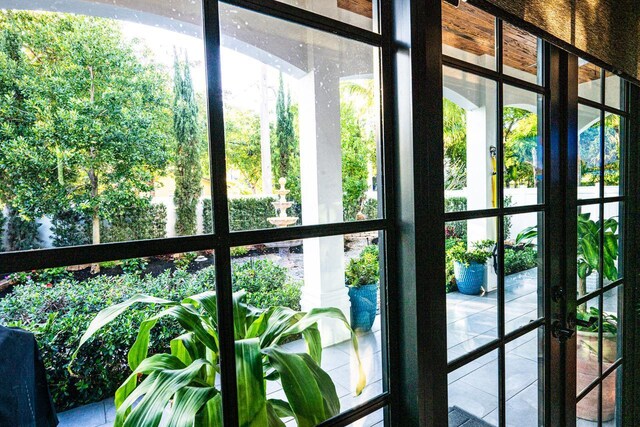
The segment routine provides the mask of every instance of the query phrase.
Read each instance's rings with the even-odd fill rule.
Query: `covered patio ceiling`
[[[27,2],[20,0],[0,0],[0,8],[15,9],[42,10],[83,14],[126,20],[161,27],[174,31],[201,38],[202,14],[200,2],[191,0],[164,0],[35,0]],[[495,56],[495,28],[493,16],[462,2],[458,8],[443,2],[443,44],[477,56]],[[504,65],[531,74],[535,74],[537,43],[536,38],[524,31],[509,26],[509,36],[505,42],[507,47],[504,51]],[[323,9],[327,8],[327,1],[335,1],[335,8],[371,19],[373,12],[372,0],[285,0],[283,2],[314,10],[315,3],[321,1]],[[294,34],[286,38],[297,43],[268,43],[271,47],[279,45],[284,46],[281,52],[268,51],[268,56],[273,55],[301,70],[305,69],[304,64],[292,60],[291,52],[287,47],[293,47],[306,38],[305,32],[302,28],[299,34]],[[579,83],[591,81],[599,77],[598,67],[582,66],[579,73]],[[259,41],[260,37],[253,35],[245,41]],[[299,61],[305,57],[298,52],[294,56]],[[235,37],[243,38],[241,32],[233,31]],[[316,36],[314,43],[322,43]],[[260,50],[260,44],[256,43],[254,47]]]

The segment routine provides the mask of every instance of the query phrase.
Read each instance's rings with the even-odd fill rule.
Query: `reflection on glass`
[[[504,266],[505,322],[505,329],[507,333],[525,325],[543,315],[541,302],[543,273],[542,264],[543,248],[539,245],[538,234],[542,229],[542,214],[536,213],[513,215],[504,217],[504,225],[505,239]]]
[[[367,30],[378,31],[378,16],[379,0],[358,1],[344,0],[339,0],[331,2],[321,1],[295,0],[277,0],[277,1],[295,6],[324,16],[338,20],[344,23],[356,26]]]
[[[619,366],[611,375],[611,379],[607,378],[604,380],[603,391],[603,417],[604,419],[605,405],[605,401],[607,406],[606,410],[609,412],[612,405],[613,407],[613,414],[608,422],[603,422],[604,427],[622,427],[622,388],[624,379],[623,374],[624,370],[624,366]],[[611,396],[612,388],[615,387],[613,398]],[[608,403],[612,401],[614,402],[612,404]],[[614,383],[613,386],[609,384]]]
[[[378,191],[377,150],[379,135],[379,86],[377,68],[378,50],[371,46],[232,6],[220,4],[222,40],[222,83],[224,94],[226,148],[230,221],[231,229],[235,231],[299,225],[308,225],[378,218]],[[279,216],[288,220],[269,220]]]
[[[578,124],[579,128],[578,141],[578,199],[587,199],[596,198],[601,196],[600,188],[599,184],[601,179],[601,142],[600,134],[601,130],[600,115],[600,111],[596,109],[582,105],[578,105]]]
[[[623,287],[620,285],[608,291],[604,294],[602,316],[603,314],[603,371],[605,371],[618,359],[622,357],[622,313]]]
[[[448,375],[448,402],[449,406],[448,423],[449,427],[458,427],[468,423],[469,425],[478,424],[478,419],[493,425],[498,426],[498,389],[499,385],[498,366],[498,354],[496,350],[471,362]]]
[[[605,71],[605,104],[612,107],[623,110],[624,108],[623,104],[624,100],[623,92],[624,94],[624,81],[619,77],[608,71]]]
[[[0,299],[0,326],[15,326],[37,334],[38,346],[48,375],[48,384],[55,407],[62,419],[66,410],[92,404],[89,408],[101,405],[104,399],[113,400],[116,391],[131,373],[127,360],[128,353],[135,341],[141,321],[162,311],[162,305],[136,304],[121,314],[81,348],[72,366],[75,376],[67,371],[72,353],[76,350],[81,337],[99,311],[141,294],[173,301],[181,301],[190,296],[215,290],[215,268],[213,250],[103,262],[99,264],[100,272],[92,275],[90,264],[45,269],[0,276],[5,289]],[[185,333],[185,327],[166,315],[152,330],[148,347],[150,355],[170,352],[170,341]],[[115,419],[115,409],[113,405],[105,405],[107,419]],[[219,389],[219,375],[213,375],[208,384]],[[74,415],[66,413],[66,420],[83,410],[75,408]],[[210,360],[214,363],[218,353],[213,351]],[[217,322],[209,315],[202,320]],[[148,377],[141,375],[139,384]]]
[[[508,75],[536,84],[541,84],[541,76],[539,64],[540,58],[538,54],[539,50],[540,40],[535,36],[506,22],[503,22],[503,72]]]
[[[542,162],[543,154],[542,133],[540,129],[541,123],[539,119],[542,115],[542,96],[525,90],[506,85],[504,89],[503,128],[504,166],[505,170],[504,177],[504,206],[516,206],[531,205],[543,202],[542,191],[543,166]]]
[[[599,393],[600,386],[598,385],[577,403],[576,412],[576,427],[597,427],[599,424],[599,409],[598,411]]]
[[[128,21],[118,19],[117,8],[104,7],[105,18],[66,13],[31,11],[1,11],[0,15],[2,58],[9,58],[0,68],[0,75],[7,79],[0,102],[0,168],[3,172],[0,184],[0,216],[7,216],[9,224],[4,251],[104,243],[202,234],[201,198],[209,196],[205,93],[204,47],[201,35],[200,1],[186,6],[167,9],[165,18],[152,22],[153,14],[137,22],[133,11]],[[86,12],[92,8],[83,8],[72,12]]]
[[[447,329],[448,360],[455,359],[491,341],[497,337],[497,299],[496,293],[497,279],[493,254],[495,248],[497,220],[495,217],[462,221],[448,222],[445,226],[446,251]]]
[[[378,410],[350,424],[349,423],[349,427],[384,427],[384,407]]]
[[[496,130],[497,116],[496,112],[497,82],[468,73],[450,68],[444,66],[444,127],[445,211],[475,210],[497,207],[496,157]]]
[[[578,307],[576,317],[581,320],[587,322],[592,326],[576,326],[576,350],[577,378],[576,376],[577,393],[579,393],[599,377],[599,324],[598,320],[599,314],[599,297],[594,297]]]
[[[620,180],[620,133],[621,117],[617,115],[607,113],[605,117],[604,126],[605,146],[604,163],[604,169],[605,197],[621,195]]]
[[[602,224],[599,215],[599,205],[587,205],[579,207],[577,222],[577,267],[578,299],[600,287],[599,279],[601,268],[600,269],[601,237],[600,232]],[[610,229],[614,225],[609,221],[604,222],[605,227]]]
[[[514,427],[540,426],[539,419],[543,419],[540,412],[543,407],[544,379],[543,365],[544,349],[543,351],[544,337],[543,329],[531,332],[509,343],[505,347],[506,358],[505,363],[506,407],[506,425]]]
[[[583,98],[600,103],[601,101],[601,89],[602,85],[601,74],[601,68],[580,58],[579,61],[578,80],[579,84],[579,90],[578,95]]]
[[[495,56],[496,45],[495,38],[495,17],[464,2],[460,2],[459,6],[455,7],[446,1],[442,1],[442,46],[443,54],[468,62],[495,70],[496,65]]]
[[[379,271],[378,232],[354,235],[322,237],[257,245],[232,250],[233,291],[246,289],[245,302],[267,312],[289,310],[307,312],[315,308],[333,308],[341,311],[349,325],[356,331],[359,349],[356,354],[349,330],[343,322],[320,315],[316,326],[302,334],[285,334],[278,338],[262,336],[260,343],[262,353],[285,352],[286,364],[299,357],[291,353],[308,353],[316,359],[305,359],[302,376],[318,383],[303,387],[305,399],[310,400],[321,396],[332,401],[341,412],[382,394],[381,324],[379,309]],[[300,398],[300,393],[275,360],[268,356],[268,363],[260,368],[265,376],[272,366],[281,373],[280,378],[270,377],[266,382],[266,398],[290,401]],[[327,412],[323,409],[314,414],[316,423],[339,412]],[[240,417],[250,416],[250,409],[240,401]],[[366,380],[361,395],[356,395],[361,380]],[[321,369],[325,372],[317,376],[307,369]],[[251,326],[241,327],[236,319],[236,327],[246,332]],[[322,393],[333,389],[337,393],[334,397]],[[237,344],[248,340],[236,335]],[[240,316],[246,323],[256,319]],[[294,411],[298,422],[303,413]]]

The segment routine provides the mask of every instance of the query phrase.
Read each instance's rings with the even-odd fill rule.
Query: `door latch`
[[[560,321],[555,320],[552,325],[552,334],[559,342],[563,343],[567,341],[574,335],[575,331],[572,329],[563,326]]]

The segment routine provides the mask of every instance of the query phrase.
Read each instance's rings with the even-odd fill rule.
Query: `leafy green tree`
[[[538,143],[538,118],[536,114],[520,108],[514,107],[505,107],[503,118],[504,129],[503,134],[504,140],[505,162],[506,173],[505,180],[514,181],[519,184],[527,185],[530,188],[535,186],[536,172],[536,163]]]
[[[196,209],[202,189],[201,187],[202,171],[200,161],[200,148],[198,114],[198,109],[194,93],[188,60],[180,61],[176,53],[174,63],[174,102],[173,106],[174,130],[176,139],[175,160],[175,179],[176,187],[174,197],[176,209],[176,221],[175,230],[178,235],[193,235],[196,231]]]
[[[225,110],[225,131],[226,153],[227,161],[229,167],[237,170],[241,175],[244,182],[249,189],[251,193],[255,193],[261,186],[261,157],[260,134],[260,116],[250,111],[243,111],[229,108]]]
[[[0,146],[0,199],[9,205],[25,220],[77,209],[92,218],[92,243],[100,243],[100,224],[124,207],[148,204],[150,198],[142,196],[153,189],[153,179],[162,172],[167,162],[167,144],[170,139],[170,109],[166,88],[167,78],[148,57],[141,61],[135,54],[132,43],[125,41],[117,24],[111,20],[64,14],[2,11],[0,15]]]
[[[299,144],[295,129],[296,117],[296,112],[294,107],[291,103],[290,93],[285,94],[284,84],[282,74],[280,74],[276,105],[276,119],[274,140],[276,145],[272,149],[272,162],[274,185],[275,188],[279,188],[278,179],[284,176],[287,180],[287,187],[290,191],[289,195],[290,199],[300,204],[301,199],[300,188],[300,171]]]
[[[466,113],[464,109],[446,98],[443,98],[443,130],[445,165],[445,186],[447,190],[459,190],[466,187],[467,176],[466,171],[466,146],[467,142],[466,127]]]
[[[341,137],[342,159],[342,179],[344,220],[348,221],[355,220],[358,212],[362,209],[366,196],[366,191],[368,187],[369,165],[375,162],[375,142],[372,135],[366,135],[361,122],[358,118],[354,106],[350,103],[341,103]]]

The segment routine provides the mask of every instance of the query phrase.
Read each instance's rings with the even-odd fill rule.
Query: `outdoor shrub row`
[[[230,229],[235,231],[273,228],[273,225],[268,222],[267,218],[276,216],[276,211],[272,204],[275,198],[271,197],[243,197],[229,199],[229,213]],[[212,226],[212,206],[211,199],[203,199],[203,227],[205,233],[211,233],[213,229]],[[289,211],[289,215],[296,216],[293,207]]]
[[[505,248],[504,263],[505,275],[509,275],[536,267],[538,255],[536,249],[532,247],[524,247],[515,249]]]
[[[101,225],[101,243],[160,238],[166,237],[167,209],[163,204],[150,204],[122,209],[109,220],[102,220]],[[4,250],[11,251],[35,249],[40,248],[42,244],[38,234],[41,224],[32,219],[26,219],[9,208],[9,214],[6,219],[0,210],[0,251]],[[51,219],[51,230],[52,246],[59,247],[91,244],[92,234],[92,221],[87,215],[77,211],[70,210],[61,212]],[[6,245],[1,244],[6,240]],[[4,226],[6,221],[6,232]]]
[[[72,368],[76,376],[71,376],[67,370],[71,355],[77,346],[80,338],[97,312],[104,308],[141,293],[176,300],[215,288],[214,267],[208,267],[195,274],[190,274],[183,270],[162,273],[156,277],[149,275],[142,278],[137,274],[125,274],[118,276],[98,276],[82,282],[68,278],[65,272],[55,271],[29,273],[26,285],[16,286],[11,294],[0,301],[0,324],[20,327],[35,333],[45,364],[52,396],[58,411],[64,410],[113,396],[116,389],[128,375],[127,352],[135,340],[140,322],[152,311],[154,307],[128,311],[84,346]],[[285,269],[267,260],[262,260],[234,266],[234,290],[246,289],[248,294],[247,302],[261,307],[285,305],[298,310],[300,305],[300,285],[289,280]],[[167,343],[181,332],[174,322],[162,321],[154,328],[150,343],[151,353],[168,351]]]

